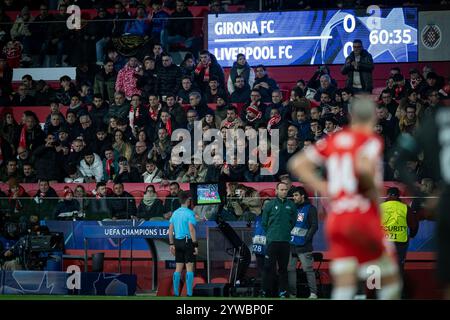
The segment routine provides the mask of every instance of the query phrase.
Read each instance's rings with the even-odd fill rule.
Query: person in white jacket
[[[153,161],[149,159],[146,163],[146,171],[142,174],[144,183],[158,183],[162,181],[161,174],[162,176],[162,172],[161,172]]]
[[[103,164],[101,158],[96,154],[90,150],[86,150],[83,158],[80,162],[80,170],[81,174],[85,177],[85,182],[101,182],[103,177]]]

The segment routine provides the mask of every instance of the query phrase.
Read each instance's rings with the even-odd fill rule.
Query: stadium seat
[[[274,198],[275,196],[275,189],[271,188],[266,188],[268,189],[264,189],[260,191],[259,190],[260,197],[264,199],[263,200],[266,198]]]
[[[142,200],[144,193],[143,191],[139,190],[134,190],[129,192],[134,198],[136,202],[136,205],[139,205]]]
[[[157,190],[156,192],[158,197],[160,200],[164,200],[165,198],[170,196],[170,191],[168,190]]]

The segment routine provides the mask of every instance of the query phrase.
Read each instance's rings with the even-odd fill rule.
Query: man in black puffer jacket
[[[182,74],[181,70],[179,67],[172,63],[172,57],[167,53],[162,53],[162,67],[158,69],[157,74],[157,90],[158,94],[162,96],[166,96],[170,94],[176,94],[180,89]]]
[[[136,206],[135,200],[131,194],[125,191],[124,192],[124,187],[122,183],[115,183],[113,187],[113,194],[107,198],[108,207],[111,214],[111,219],[129,219],[133,216],[136,216],[137,211]]]

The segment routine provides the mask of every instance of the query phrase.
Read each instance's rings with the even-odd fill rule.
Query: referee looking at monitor
[[[189,207],[192,201],[190,193],[183,191],[179,192],[179,198],[181,207],[174,211],[169,221],[169,235],[170,251],[175,257],[176,265],[176,269],[173,275],[173,287],[175,296],[179,296],[179,286],[182,270],[186,264],[186,276],[187,296],[192,296],[194,275],[194,267],[195,257],[198,253],[198,246],[195,229],[196,221],[194,212]]]

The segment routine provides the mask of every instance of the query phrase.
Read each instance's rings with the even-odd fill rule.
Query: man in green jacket
[[[292,201],[287,199],[288,188],[284,182],[279,182],[276,189],[277,196],[274,200],[270,201],[264,208],[262,219],[262,226],[266,234],[266,243],[267,247],[264,264],[263,285],[262,296],[272,294],[275,289],[271,287],[276,273],[276,267],[278,263],[279,287],[279,296],[283,298],[287,297],[288,279],[287,267],[289,260],[290,249],[291,231],[295,225],[297,216],[296,206]]]

